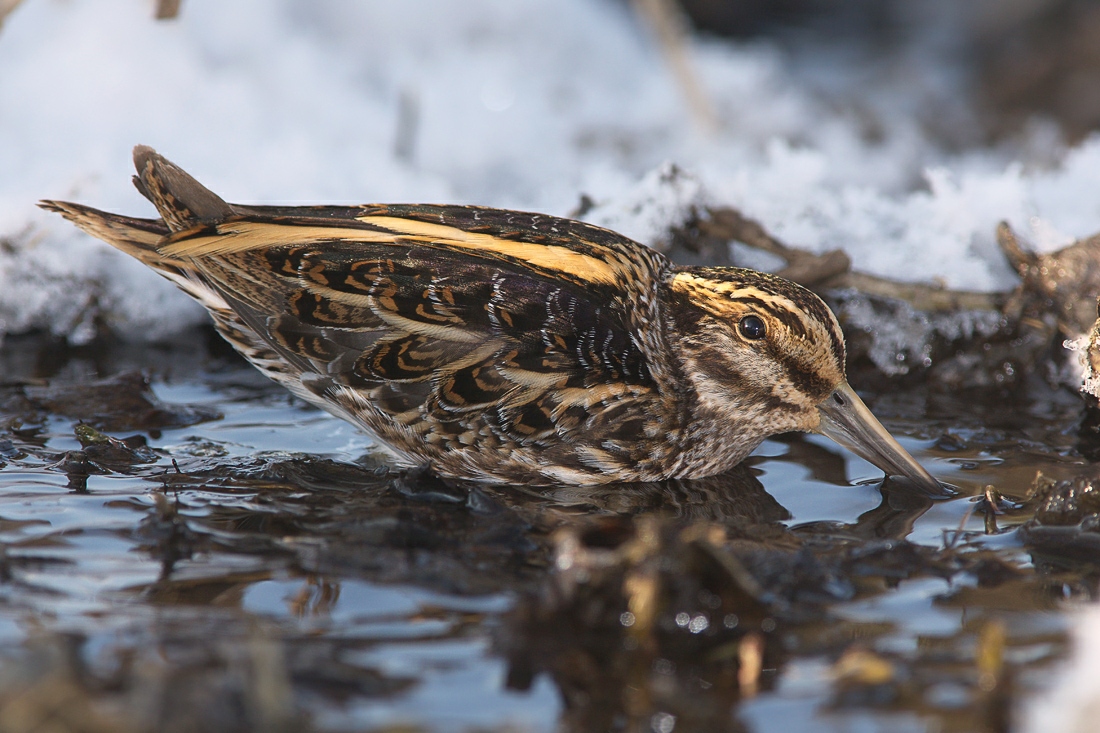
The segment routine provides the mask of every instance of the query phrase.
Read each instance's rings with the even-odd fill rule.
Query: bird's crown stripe
[[[787,296],[769,292],[758,287],[730,282],[723,282],[695,277],[685,273],[678,273],[675,280],[680,284],[685,285],[695,293],[700,303],[711,310],[726,311],[730,303],[760,307],[767,310],[792,312],[799,314],[801,310],[795,302]]]
[[[792,328],[796,320],[805,330],[807,322],[816,321],[826,328],[831,340],[834,352],[843,358],[844,352],[843,334],[835,318],[825,305],[815,296],[807,291],[802,295],[796,291],[791,295],[772,292],[754,285],[730,281],[718,281],[686,272],[676,274],[673,285],[691,293],[699,305],[716,316],[721,317],[729,313],[731,303],[758,307],[768,311]],[[754,277],[771,278],[761,273],[753,273]]]

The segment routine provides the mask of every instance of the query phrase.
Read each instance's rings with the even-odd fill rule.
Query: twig
[[[708,218],[699,222],[698,227],[703,234],[728,241],[737,241],[753,248],[779,256],[788,265],[777,274],[817,290],[851,288],[866,294],[906,301],[916,309],[927,312],[944,312],[964,310],[983,310],[1000,311],[1007,299],[1007,293],[990,293],[950,290],[939,286],[901,282],[851,270],[851,259],[841,250],[833,250],[820,255],[787,245],[768,233],[761,224],[728,207],[708,209]]]
[[[1,27],[6,17],[20,4],[21,0],[0,0],[0,25]]]
[[[858,272],[848,272],[823,284],[827,288],[852,288],[866,294],[906,301],[917,310],[934,313],[955,312],[963,310],[980,311],[1001,311],[1009,295],[1002,292],[980,292],[952,290],[938,286],[918,283],[907,283]]]
[[[415,148],[419,126],[420,112],[419,98],[413,90],[405,89],[399,93],[397,109],[397,123],[394,147],[394,154],[397,159],[407,163],[412,163],[415,156]]]
[[[159,20],[169,19],[173,19],[177,17],[180,9],[181,0],[158,0],[155,14],[155,18]]]
[[[632,0],[636,10],[653,29],[663,52],[688,102],[695,121],[704,132],[710,133],[719,129],[718,117],[697,76],[688,56],[688,35],[682,16],[672,0]]]

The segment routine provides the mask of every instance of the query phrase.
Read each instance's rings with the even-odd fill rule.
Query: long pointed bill
[[[818,431],[884,471],[887,475],[902,476],[917,484],[920,488],[936,496],[943,496],[948,493],[887,431],[847,383],[843,383],[818,407],[821,419]]]

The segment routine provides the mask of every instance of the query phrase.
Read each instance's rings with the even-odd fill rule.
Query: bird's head
[[[701,415],[732,426],[741,437],[754,445],[768,435],[790,431],[818,432],[827,435],[891,475],[906,476],[927,491],[942,493],[942,487],[885,430],[847,383],[845,372],[845,342],[837,318],[819,297],[803,287],[777,276],[739,268],[694,267],[678,269],[670,283],[670,314],[675,321],[683,370],[695,389]]]

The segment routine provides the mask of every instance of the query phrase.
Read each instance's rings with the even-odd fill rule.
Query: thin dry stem
[[[156,10],[155,16],[157,20],[169,19],[173,19],[177,17],[180,9],[181,0],[158,0]]]
[[[718,118],[710,99],[704,91],[689,57],[688,48],[688,34],[683,18],[673,0],[633,0],[636,10],[652,28],[664,54],[689,105],[694,120],[705,133],[712,133],[719,128]]]

